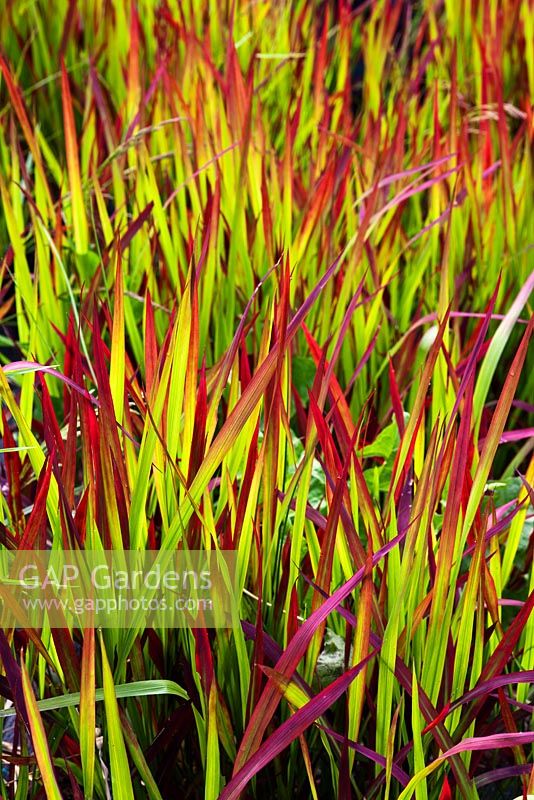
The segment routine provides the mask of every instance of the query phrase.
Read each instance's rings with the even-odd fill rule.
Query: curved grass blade
[[[170,680],[147,680],[115,685],[114,689],[116,698],[122,699],[155,695],[172,695],[188,700],[189,696],[179,685]],[[37,701],[37,705],[40,711],[53,711],[59,709],[80,705],[80,692],[66,694]],[[14,708],[0,709],[0,718],[12,716],[16,713]],[[96,688],[95,693],[95,701],[100,702],[104,700],[104,688]]]
[[[22,684],[24,696],[30,727],[33,746],[38,765],[40,770],[44,788],[48,800],[62,800],[61,795],[53,767],[47,740],[47,736],[32,687],[30,678],[23,658],[21,658]]]

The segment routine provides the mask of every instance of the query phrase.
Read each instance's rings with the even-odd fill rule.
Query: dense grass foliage
[[[0,246],[1,548],[198,548],[236,551],[238,604],[232,628],[215,630],[0,629],[3,798],[293,798],[474,798],[534,791],[532,772],[534,647],[532,544],[534,489],[534,372],[528,368],[533,270],[534,9],[528,0],[242,1],[190,0],[2,0],[0,18]]]

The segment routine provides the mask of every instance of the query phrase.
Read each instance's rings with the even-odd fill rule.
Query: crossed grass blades
[[[523,0],[444,2],[249,2],[118,0],[3,0],[0,18],[0,248],[2,548],[222,548],[237,553],[239,606],[231,629],[218,630],[1,630],[2,798],[287,798],[472,798],[532,792],[534,640],[532,546],[534,372],[527,365],[532,324],[534,8]]]

